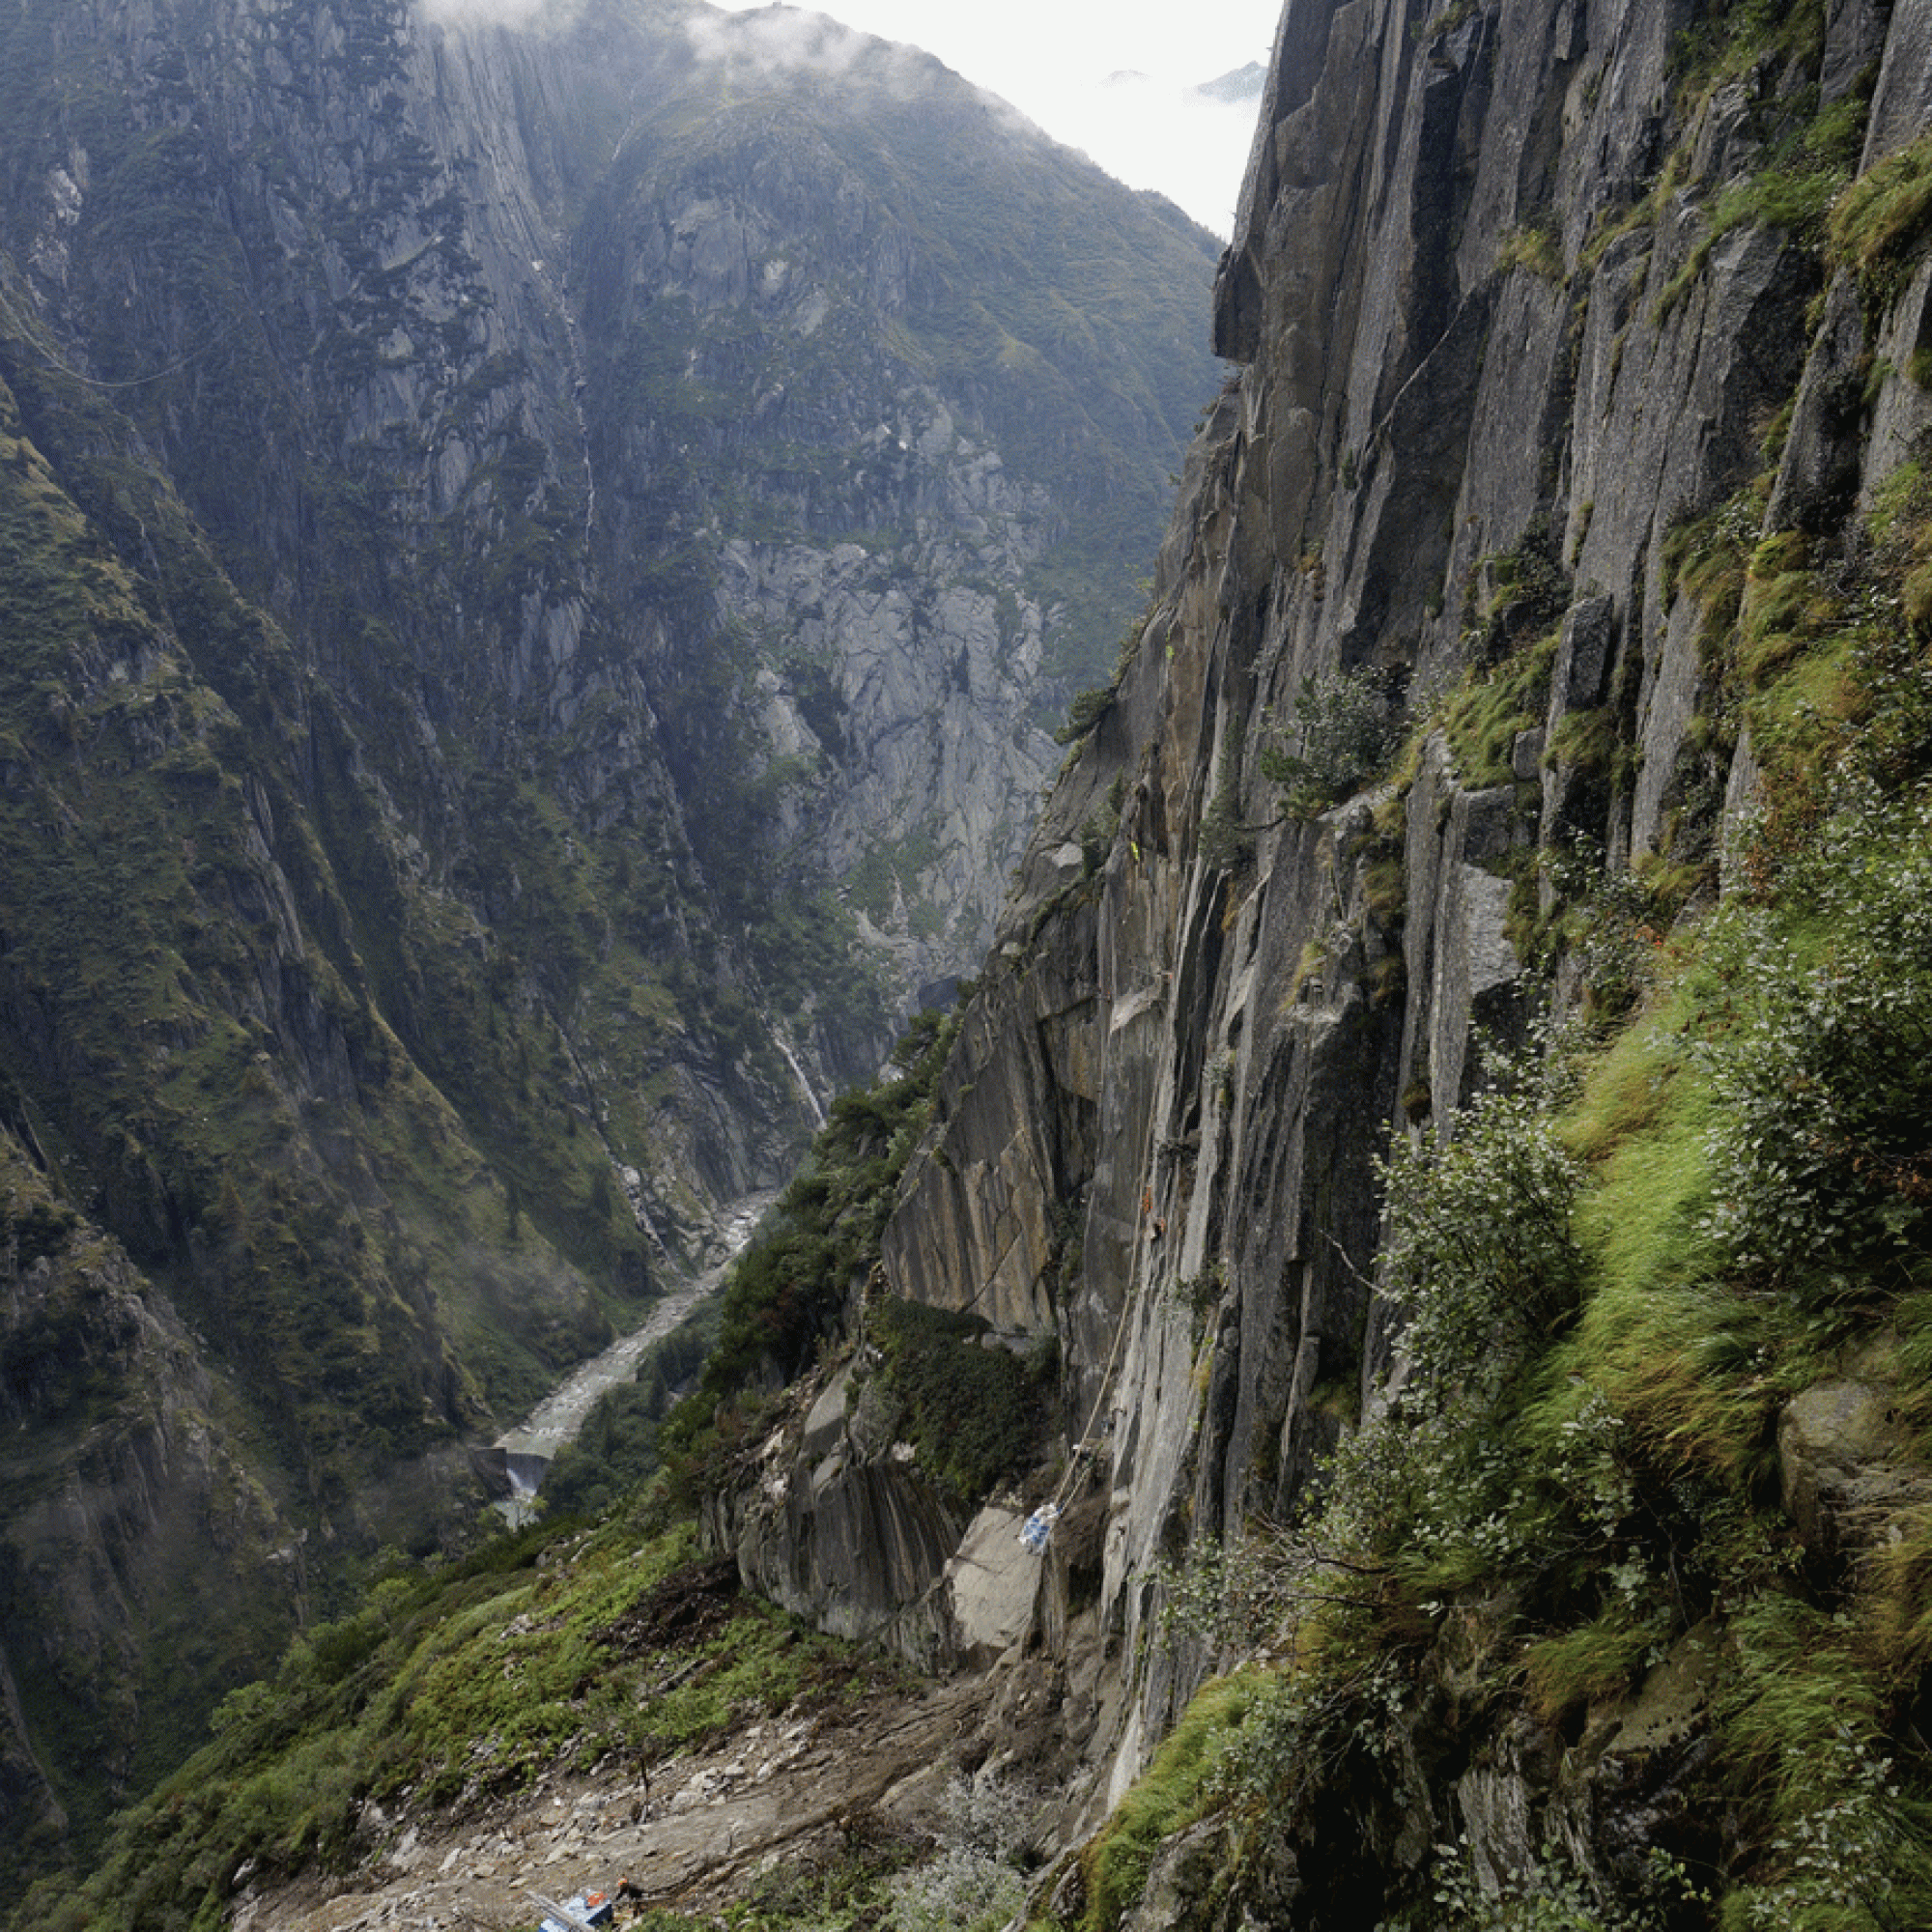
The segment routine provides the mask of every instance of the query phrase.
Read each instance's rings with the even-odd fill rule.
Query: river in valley
[[[633,1378],[645,1352],[676,1328],[706,1297],[718,1292],[732,1259],[744,1247],[777,1195],[762,1192],[734,1202],[719,1218],[728,1252],[716,1265],[672,1286],[653,1307],[647,1321],[577,1368],[519,1424],[502,1435],[495,1445],[504,1453],[513,1493],[497,1507],[514,1525],[529,1519],[531,1501],[547,1463],[576,1435],[604,1391]]]

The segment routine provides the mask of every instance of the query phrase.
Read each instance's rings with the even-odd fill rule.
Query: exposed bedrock
[[[1753,179],[1781,101],[1877,84],[1864,166],[1918,134],[1932,57],[1917,10],[1842,6],[1802,72],[1774,53],[1683,119],[1671,62],[1693,9],[1676,4],[1435,6],[1290,0],[1215,311],[1217,348],[1237,365],[1190,455],[1138,648],[1059,781],[1025,858],[885,1241],[885,1287],[1059,1343],[1067,1492],[1097,1510],[1097,1605],[1074,1615],[1047,1560],[1031,1642],[1067,1675],[1102,1683],[1099,1790],[1123,1788],[1213,1662],[1198,1647],[1140,1643],[1158,1608],[1157,1563],[1293,1505],[1392,1359],[1392,1315],[1372,1285],[1380,1212],[1377,1161],[1394,1135],[1431,1133],[1480,1083],[1482,1042],[1519,1038],[1534,1004],[1520,950],[1541,908],[1537,858],[1584,850],[1611,867],[1718,848],[1752,800],[1750,742],[1718,714],[1703,605],[1679,582],[1668,540],[1695,519],[1736,517],[1757,529],[1820,528],[1873,495],[1927,425],[1927,392],[1901,373],[1922,337],[1931,277],[1922,264],[1876,305],[1781,228],[1713,218],[1725,188]],[[1296,752],[1300,694],[1358,679],[1407,720],[1532,645],[1543,654],[1513,718],[1416,734],[1396,776],[1292,811],[1270,753]],[[1692,1723],[1662,1757],[1596,1740],[1590,1793],[1554,1799],[1545,1739],[1471,1771],[1458,1789],[1472,1837],[1516,1845],[1552,1803],[1608,1859],[1604,1794],[1622,1777],[1628,1819],[1684,1769]],[[1890,1479],[1851,1391],[1840,1416],[1793,1411],[1780,1441],[1798,1511]],[[760,1569],[803,1581],[808,1568],[773,1544],[826,1471],[792,1448],[775,1453]],[[883,1632],[944,1568],[941,1538],[862,1619]],[[787,1597],[823,1620],[847,1620],[871,1580]],[[1393,1848],[1406,1831],[1395,1802],[1363,1831]],[[1677,1701],[1692,1712],[1703,1664],[1686,1653]],[[1789,434],[1767,465],[1765,435],[1789,405]]]

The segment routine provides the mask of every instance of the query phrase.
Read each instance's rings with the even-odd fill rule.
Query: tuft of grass
[[[1463,783],[1473,788],[1507,784],[1514,780],[1512,753],[1517,735],[1539,726],[1546,717],[1550,678],[1561,635],[1552,632],[1519,651],[1490,673],[1472,672],[1447,701],[1440,721]]]
[[[1742,1298],[1721,1283],[1691,1278],[1636,1295],[1600,1294],[1588,1305],[1572,1362],[1586,1362],[1598,1387],[1639,1433],[1653,1460],[1663,1468],[1714,1473],[1728,1487],[1747,1483],[1761,1472],[1772,1415],[1787,1389],[1772,1376],[1772,1344],[1777,1334],[1761,1305]]]
[[[1602,1154],[1596,1185],[1577,1204],[1579,1236],[1595,1260],[1599,1287],[1609,1293],[1640,1293],[1695,1269],[1700,1256],[1694,1223],[1708,1203],[1709,1185],[1704,1135],[1708,1093],[1696,1070],[1680,1060],[1664,1060],[1646,1072],[1639,1047],[1611,1064],[1612,1078],[1593,1106],[1589,1131],[1599,1136],[1620,1131],[1624,1137]]]
[[[1563,254],[1561,221],[1554,208],[1540,212],[1506,234],[1498,249],[1497,271],[1504,274],[1519,267],[1560,288],[1568,278]]]
[[[1920,1502],[1901,1510],[1889,1522],[1887,1539],[1867,1559],[1861,1580],[1867,1599],[1871,1639],[1892,1681],[1911,1683],[1932,1662],[1932,1503]]]
[[[1932,131],[1927,132],[1873,167],[1843,192],[1832,208],[1826,227],[1828,262],[1855,273],[1868,295],[1882,298],[1898,285],[1905,266],[1932,228]]]
[[[1762,1592],[1739,1606],[1731,1617],[1731,1636],[1738,1667],[1719,1703],[1719,1719],[1752,1789],[1762,1794],[1773,1814],[1796,1815],[1815,1794],[1819,1747],[1847,1728],[1872,1735],[1882,1715],[1882,1691],[1860,1653],[1847,1620],[1786,1592]]]
[[[1617,1696],[1627,1691],[1647,1664],[1658,1635],[1653,1622],[1637,1617],[1621,1599],[1608,1605],[1590,1622],[1536,1640],[1527,1647],[1523,1656],[1529,1706],[1542,1722],[1554,1726],[1575,1707]]]
[[[1625,1027],[1592,1067],[1577,1095],[1559,1123],[1559,1137],[1575,1155],[1587,1162],[1604,1161],[1633,1137],[1652,1127],[1663,1114],[1685,1064],[1654,1018]]]
[[[1713,1101],[1708,1077],[1688,1049],[1682,1031],[1695,1023],[1710,987],[1680,964],[1678,975],[1649,1011],[1624,1030],[1593,1065],[1560,1124],[1563,1143],[1586,1164],[1587,1179],[1575,1208],[1578,1241],[1589,1259],[1590,1286],[1577,1332],[1556,1353],[1560,1369],[1599,1389],[1638,1433],[1659,1466],[1701,1469],[1731,1485],[1747,1479],[1761,1460],[1770,1411],[1779,1393],[1769,1353],[1778,1326],[1768,1304],[1744,1296],[1719,1275],[1703,1222],[1711,1204],[1707,1136]]]
[[[1154,1857],[1163,1842],[1206,1815],[1215,1800],[1213,1773],[1219,1759],[1273,1681],[1270,1672],[1248,1666],[1203,1686],[1146,1771],[1081,1855],[1087,1900],[1081,1932],[1111,1932],[1141,1900]]]

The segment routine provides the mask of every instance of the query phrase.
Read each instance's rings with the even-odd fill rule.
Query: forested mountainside
[[[740,20],[681,0],[588,1],[508,27],[441,20],[391,0],[25,3],[0,17],[0,1358],[9,1444],[0,1463],[0,1807],[9,1853],[59,1854],[199,1741],[214,1695],[267,1666],[373,1552],[468,1532],[484,1498],[465,1455],[708,1247],[720,1204],[783,1180],[836,1088],[871,1075],[923,989],[967,970],[989,932],[1072,693],[1116,661],[1188,432],[1217,382],[1205,321],[1214,244],[1165,202],[1122,189],[930,60],[780,9]]]

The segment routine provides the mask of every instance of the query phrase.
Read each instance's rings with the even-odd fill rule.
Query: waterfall
[[[797,1086],[807,1102],[815,1128],[823,1128],[827,1122],[827,1115],[809,1080],[789,1041],[781,1032],[774,1027],[772,1036],[791,1069]]]

